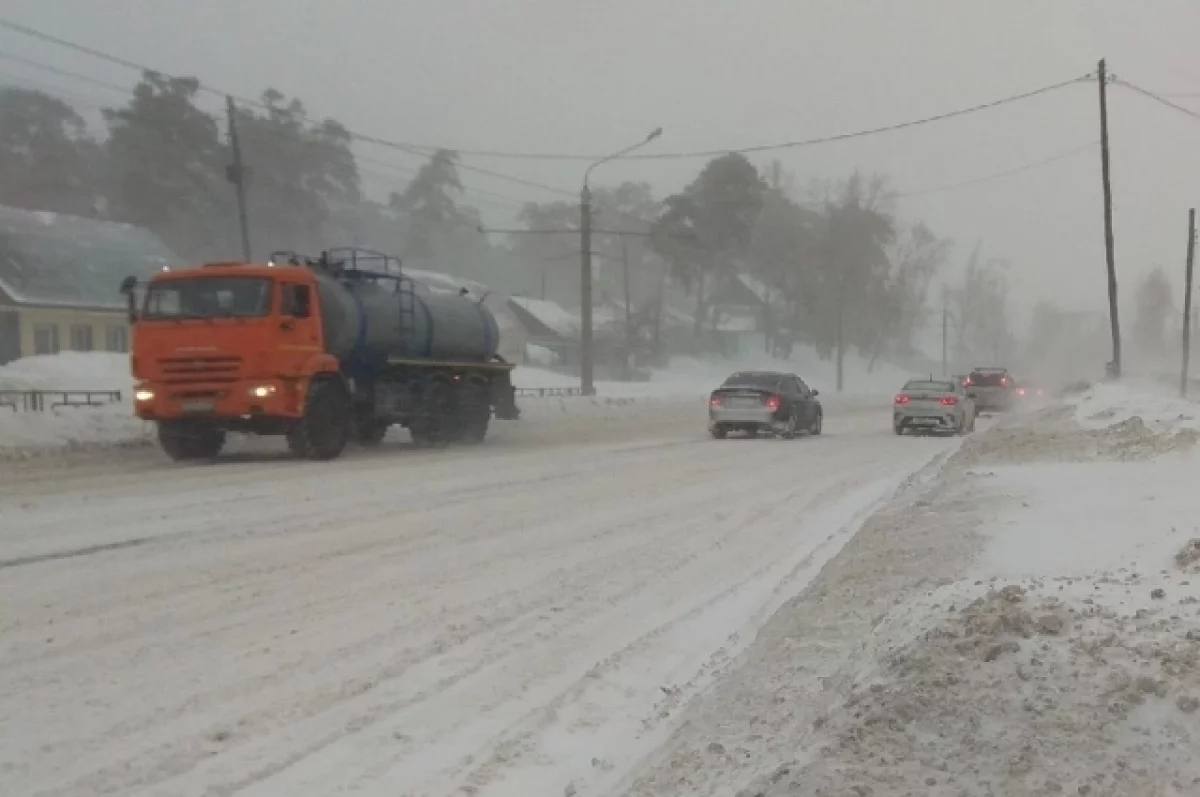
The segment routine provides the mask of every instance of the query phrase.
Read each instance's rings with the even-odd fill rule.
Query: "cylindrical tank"
[[[326,350],[345,361],[376,362],[392,357],[478,362],[490,360],[497,352],[499,333],[496,319],[482,303],[465,296],[433,292],[422,284],[406,281],[399,286],[391,280],[375,280],[360,278],[338,279],[317,271],[317,286],[325,332]]]

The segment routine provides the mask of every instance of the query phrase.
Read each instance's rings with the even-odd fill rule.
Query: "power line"
[[[1093,141],[1084,145],[1069,149],[1039,160],[1026,163],[1010,169],[932,188],[891,194],[897,198],[912,197],[938,193],[979,184],[1029,171],[1049,164],[1069,158],[1091,149],[1098,145],[1100,141]]]
[[[39,61],[0,51],[0,58],[45,72],[79,81],[129,97],[133,91],[131,87],[105,81]],[[523,206],[529,200],[473,187],[464,186],[463,192],[467,194],[488,196],[496,198],[514,206]],[[106,110],[107,106],[82,99],[55,86],[53,91],[90,110]],[[395,169],[411,176],[416,174],[415,170],[355,153],[355,160],[367,163],[372,163]],[[358,171],[365,175],[371,175],[390,182],[395,177],[359,167]],[[282,130],[271,129],[267,131],[270,135],[296,141],[302,140]],[[252,138],[258,136],[262,131],[256,128],[250,128],[243,133]],[[44,91],[46,85],[30,80],[26,83]],[[314,143],[333,148],[338,145],[329,142],[305,142]],[[267,107],[257,103],[256,107]]]
[[[1019,93],[926,117],[867,129],[819,137],[760,145],[684,152],[639,154],[627,156],[626,160],[655,160],[709,158],[735,153],[747,154],[804,147],[876,135],[954,118],[1035,97],[1092,79],[1093,75],[1089,74]],[[580,154],[513,152],[493,150],[473,150],[440,145],[425,145],[396,141],[348,130],[352,138],[367,143],[390,148],[425,157],[440,149],[451,150],[464,157],[486,157],[515,159],[593,161],[599,156]],[[161,71],[41,32],[18,23],[0,19],[0,26],[62,46],[129,68],[165,74]],[[462,169],[573,197],[576,193],[541,183],[460,163]],[[240,97],[202,84],[200,89],[217,94],[233,96],[244,104],[267,108],[263,103]]]
[[[1165,106],[1200,120],[1200,112],[1185,107],[1172,102],[1161,95],[1122,79],[1115,79],[1114,83],[1151,99]]]
[[[0,50],[0,58],[42,71],[77,80],[102,88],[128,95],[132,92],[131,87],[122,86],[48,64],[9,53]]]
[[[59,46],[132,70],[173,77],[170,73],[55,36],[7,19],[0,18],[0,27]],[[451,148],[419,145],[386,139],[356,132],[344,127],[351,139],[400,151],[426,159],[438,150]],[[460,169],[550,192],[573,197],[575,192],[527,179],[461,163],[456,164]],[[267,104],[197,81],[198,90],[220,97],[233,97],[238,103],[264,110],[272,110]],[[303,117],[312,123],[311,119],[305,113]]]
[[[994,108],[1032,98],[1094,79],[1094,75],[1087,74],[1027,91],[921,118],[860,130],[819,137],[768,144],[729,148],[679,152],[637,154],[626,156],[620,160],[670,160],[720,157],[731,153],[747,154],[804,147],[853,139],[886,133],[946,120]],[[462,156],[538,160],[593,161],[599,156],[579,154],[515,152],[487,150],[453,149]]]

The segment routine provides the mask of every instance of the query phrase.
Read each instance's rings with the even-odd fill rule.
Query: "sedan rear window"
[[[1007,384],[1007,375],[1002,372],[973,372],[970,377],[971,383],[976,386],[989,387],[999,387]]]
[[[907,382],[902,389],[909,391],[950,392],[955,392],[955,384],[951,382],[919,380]]]
[[[781,378],[779,374],[757,373],[739,373],[731,375],[725,381],[721,387],[743,387],[759,389],[776,389],[779,385]]]

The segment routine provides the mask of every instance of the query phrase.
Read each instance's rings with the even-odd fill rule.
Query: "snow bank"
[[[150,440],[152,427],[134,417],[132,407],[132,382],[128,355],[96,352],[63,352],[58,354],[23,358],[0,367],[0,390],[116,390],[122,392],[120,401],[97,407],[71,407],[49,408],[42,412],[16,412],[0,405],[0,451],[25,452],[43,449],[83,447],[87,446],[136,444]]]
[[[929,516],[967,512],[981,547],[959,578],[930,585],[923,594],[902,600],[876,623],[874,636],[842,675],[846,685],[838,703],[820,719],[820,756],[789,774],[790,783],[804,782],[806,788],[787,794],[814,794],[835,784],[846,793],[949,795],[1007,794],[1176,795],[1200,793],[1200,761],[1193,756],[1200,734],[1200,530],[1193,492],[1200,476],[1193,406],[1141,385],[1101,385],[1059,411],[1037,414],[971,439],[947,469],[944,486],[926,501]],[[765,796],[785,793],[768,787]]]
[[[1137,417],[1154,431],[1186,429],[1200,430],[1200,403],[1179,397],[1160,384],[1149,382],[1115,382],[1097,384],[1073,400],[1075,421],[1082,427],[1090,429],[1102,428]]]

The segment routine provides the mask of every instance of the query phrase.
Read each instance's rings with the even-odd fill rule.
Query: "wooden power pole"
[[[227,178],[235,186],[242,248],[243,262],[251,262],[251,251],[248,218],[246,206],[245,186],[246,170],[243,163],[236,123],[236,110],[232,96],[227,96],[227,116],[228,132],[233,161],[231,165],[227,167]]]
[[[1110,321],[1112,340],[1111,376],[1120,379],[1122,370],[1121,341],[1120,333],[1112,217],[1112,196],[1110,176],[1109,140],[1106,96],[1107,82],[1106,61],[1101,59],[1098,65],[1098,77],[1101,141],[1102,175],[1104,207],[1105,250],[1106,256]]]
[[[1182,397],[1187,397],[1190,357],[1191,321],[1191,304],[1192,296],[1194,252],[1196,239],[1195,216],[1196,212],[1194,208],[1189,210],[1188,217],[1188,235],[1185,274],[1185,293],[1183,307],[1182,359],[1180,393]]]

